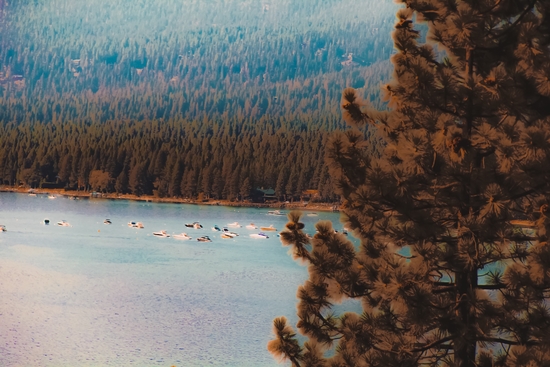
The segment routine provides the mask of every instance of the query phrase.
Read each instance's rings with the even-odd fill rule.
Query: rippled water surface
[[[33,197],[22,194],[0,193],[0,221],[8,230],[0,235],[0,366],[278,366],[265,347],[271,336],[272,319],[285,314],[295,325],[296,288],[307,278],[306,269],[294,262],[273,231],[267,240],[249,238],[249,233],[258,233],[243,227],[251,222],[259,226],[274,225],[280,232],[287,220],[286,216],[269,216],[266,209],[238,208],[100,200],[70,200],[64,197],[49,199],[44,194]],[[216,224],[221,227],[236,221],[243,225],[235,239],[223,239],[210,228]],[[305,216],[306,232],[313,233],[316,220],[330,219],[339,227],[337,214],[320,212],[318,217]],[[186,232],[194,238],[190,241],[154,237],[151,232],[165,229],[170,234]],[[205,227],[200,230],[186,228],[183,224],[198,221]],[[129,221],[142,221],[145,229],[134,229],[126,226]],[[200,235],[209,235],[214,242],[202,243],[194,240]],[[54,224],[64,219],[72,225],[64,228]],[[112,225],[103,225],[104,218],[112,219]],[[48,227],[42,223],[46,217],[52,222]]]

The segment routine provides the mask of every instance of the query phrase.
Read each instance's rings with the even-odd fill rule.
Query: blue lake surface
[[[0,221],[8,230],[0,235],[0,366],[256,366],[279,366],[266,349],[266,344],[272,337],[272,319],[283,315],[296,324],[296,289],[307,277],[307,269],[294,262],[277,236],[287,222],[286,216],[267,216],[267,209],[149,203],[118,200],[71,200],[61,196],[50,200],[45,194],[34,197],[22,194],[0,193]],[[338,213],[319,213],[318,217],[303,216],[306,232],[314,233],[314,224],[319,220],[330,219],[338,230],[341,226]],[[216,225],[221,227],[233,222],[238,222],[244,227],[232,230],[240,234],[234,239],[224,239],[210,228]],[[260,232],[244,228],[252,222],[259,226],[274,225],[279,231],[267,232],[269,239],[252,239],[248,234]],[[161,230],[174,234],[186,232],[194,239],[189,241],[154,237],[151,232]],[[183,225],[198,220],[205,228],[196,230]],[[144,229],[128,228],[129,221],[143,221]],[[209,235],[214,242],[202,243],[194,240],[201,235]],[[70,227],[56,226],[61,219],[70,222]],[[111,218],[112,225],[103,225],[104,218]],[[46,217],[52,222],[48,227],[42,223]]]

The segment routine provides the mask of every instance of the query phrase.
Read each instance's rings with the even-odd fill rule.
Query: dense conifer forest
[[[0,180],[2,184],[39,186],[46,184],[74,188],[165,196],[235,198],[247,196],[252,187],[274,188],[279,197],[298,197],[306,189],[319,190],[323,199],[331,199],[330,179],[324,163],[324,147],[329,131],[343,127],[338,107],[342,89],[348,87],[357,88],[365,99],[380,107],[379,91],[381,83],[391,75],[391,65],[386,61],[394,50],[389,37],[396,7],[392,2],[324,0],[301,2],[287,0],[257,2],[241,0],[183,1],[141,0],[102,1],[55,0],[48,2],[2,2],[0,53]]]

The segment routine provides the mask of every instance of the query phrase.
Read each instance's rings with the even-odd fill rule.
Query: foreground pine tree
[[[391,112],[379,112],[362,105],[354,90],[344,90],[343,105],[344,117],[354,128],[333,138],[326,154],[340,195],[344,198],[344,223],[362,243],[358,250],[341,234],[335,233],[330,223],[321,221],[311,242],[303,232],[299,213],[290,213],[287,228],[281,235],[283,244],[292,246],[296,258],[307,261],[310,278],[298,291],[298,330],[308,339],[302,346],[296,339],[292,328],[283,317],[274,321],[275,338],[267,346],[276,357],[290,361],[293,366],[452,366],[460,367],[519,366],[550,366],[550,205],[550,0],[401,0],[407,6],[399,11],[393,36],[397,53],[391,58],[395,68],[394,79],[385,89]],[[386,144],[379,157],[368,156],[358,127],[370,123]],[[362,313],[334,314],[333,304],[348,299],[361,299]],[[419,44],[420,33],[414,29],[414,21],[427,23],[429,44]]]

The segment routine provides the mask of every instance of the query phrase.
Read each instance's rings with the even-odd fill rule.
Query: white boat
[[[272,225],[268,226],[270,227],[260,227],[260,230],[265,231],[277,231],[277,229]]]
[[[229,239],[237,237],[236,236],[236,234],[229,232],[225,232],[221,234],[221,238],[225,239]]]
[[[212,240],[207,236],[203,236],[198,238],[197,237],[197,241],[202,242],[212,242]]]
[[[0,225],[0,232],[6,232],[7,230],[5,226],[6,225]]]
[[[111,220],[110,219],[106,219],[102,222],[105,224],[112,224]]]
[[[221,229],[216,225],[215,224],[213,228],[212,226],[212,230],[215,231],[221,231]]]
[[[191,240],[192,238],[185,233],[184,232],[180,234],[175,234],[172,236],[174,239],[183,240]]]
[[[170,235],[164,230],[160,230],[162,231],[153,232],[153,235],[157,237],[170,237]]]
[[[237,222],[235,222],[227,224],[228,227],[239,228],[243,227]]]
[[[238,236],[238,234],[234,232],[228,231],[230,230],[226,227],[225,226],[222,230],[222,233],[231,235],[235,237],[236,236]]]
[[[56,196],[54,195],[48,195],[48,199],[56,199]]]
[[[29,193],[28,196],[35,197],[37,196],[36,193]]]
[[[279,211],[280,210],[275,210],[273,211],[268,211],[267,215],[271,215],[280,216],[285,215],[284,213]]]
[[[138,228],[143,229],[144,227],[142,223],[140,222],[130,222],[129,221],[128,226],[134,228]]]
[[[59,226],[69,227],[70,225],[69,223],[64,220],[63,220],[59,222],[57,222],[58,227]]]
[[[308,213],[307,216],[314,217],[318,216],[318,214],[314,212],[312,213]]]
[[[258,228],[254,223],[250,223],[250,224],[246,226],[247,229],[254,230]]]
[[[250,234],[250,237],[255,238],[261,239],[265,239],[270,238],[267,235],[261,232],[257,234]]]

